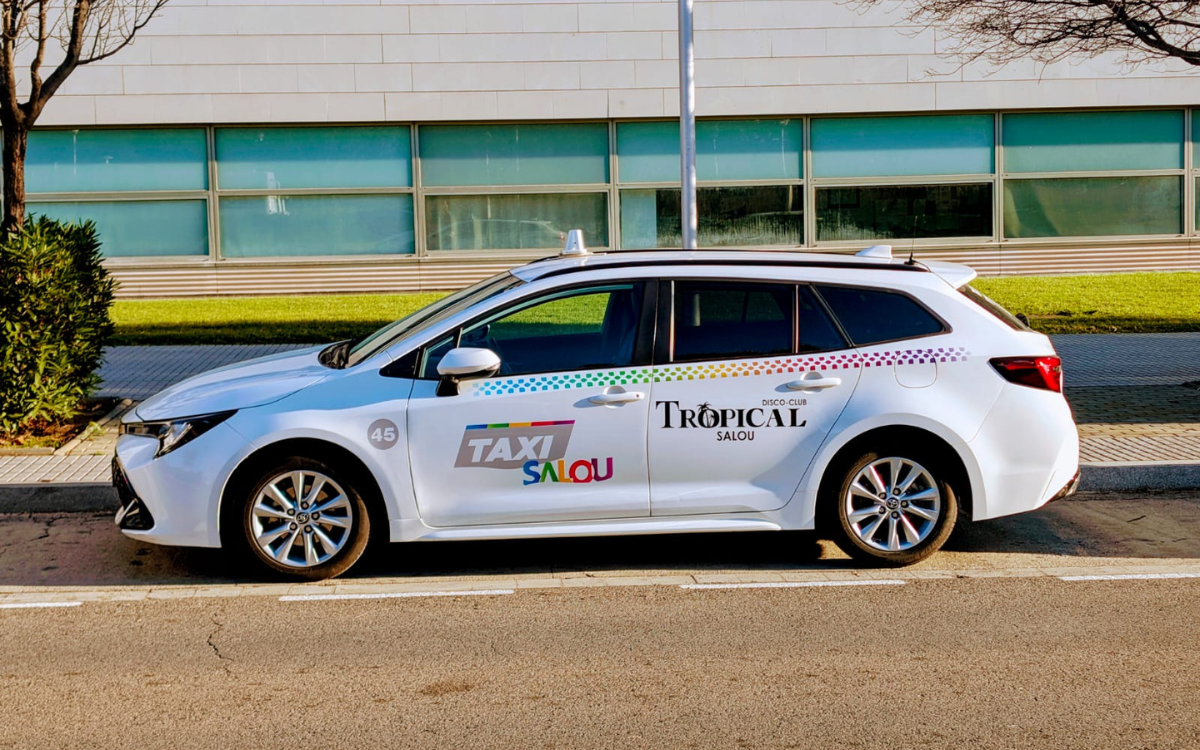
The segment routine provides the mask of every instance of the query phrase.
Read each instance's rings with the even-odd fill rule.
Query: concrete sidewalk
[[[1053,339],[1064,360],[1068,398],[1075,411],[1081,438],[1081,458],[1085,465],[1085,486],[1091,489],[1200,488],[1200,386],[1184,384],[1200,381],[1200,333],[1163,334],[1063,335]],[[0,456],[0,488],[33,490],[38,486],[93,486],[107,483],[117,424],[124,411],[161,389],[200,372],[244,360],[299,348],[305,345],[116,347],[109,349],[100,373],[104,383],[97,395],[127,400],[110,414],[98,434],[59,449],[54,455]],[[32,500],[34,493],[22,492],[19,497]],[[7,502],[0,502],[0,511],[10,509]]]

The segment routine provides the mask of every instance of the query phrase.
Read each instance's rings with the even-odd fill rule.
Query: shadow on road
[[[834,570],[859,567],[833,546],[810,532],[746,533],[402,544],[390,545],[363,561],[344,580],[462,577],[478,579],[621,572],[631,575]],[[1115,560],[1179,559],[1200,557],[1200,502],[1181,496],[1061,501],[1034,513],[985,522],[962,524],[942,551],[920,565],[935,570],[1071,566],[1088,557],[1093,565]],[[221,551],[156,547],[125,538],[116,530],[107,514],[0,516],[0,586],[98,586],[211,585],[265,581],[257,570],[243,569]]]

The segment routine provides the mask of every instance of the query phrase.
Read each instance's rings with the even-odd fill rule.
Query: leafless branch
[[[1135,65],[1151,61],[1177,59],[1200,67],[1200,0],[911,0],[906,4],[905,23],[933,29],[954,40],[945,53],[959,58],[965,63],[983,61],[999,66],[1023,59],[1049,64],[1076,57],[1091,57],[1104,53],[1119,53],[1124,64]],[[849,4],[862,8],[884,5],[890,0],[848,0]]]

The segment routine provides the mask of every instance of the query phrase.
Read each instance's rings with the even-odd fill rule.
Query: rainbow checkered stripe
[[[667,382],[792,373],[820,370],[841,370],[915,364],[963,362],[971,355],[964,347],[937,348],[841,353],[704,364],[686,364],[636,368],[494,378],[463,383],[460,392],[473,397],[485,397],[524,393],[659,382]]]

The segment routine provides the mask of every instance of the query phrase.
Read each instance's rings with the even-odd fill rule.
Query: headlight
[[[155,455],[156,458],[164,455],[195,439],[232,416],[236,411],[227,411],[213,414],[184,418],[180,420],[124,423],[119,426],[119,434],[150,436],[158,439],[159,447]]]

